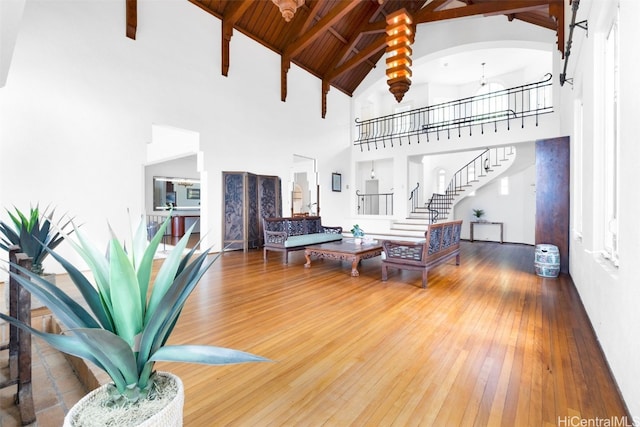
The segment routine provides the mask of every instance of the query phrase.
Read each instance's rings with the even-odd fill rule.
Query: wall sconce
[[[298,8],[305,4],[305,0],[272,0],[274,4],[278,7],[282,15],[286,22],[290,22],[294,15],[297,9]]]
[[[404,95],[408,90],[411,83],[410,78],[412,74],[410,67],[412,64],[411,56],[412,50],[410,46],[414,41],[415,33],[412,19],[406,9],[402,8],[387,16],[386,21],[387,22],[386,31],[387,35],[386,40],[387,46],[386,50],[387,56],[386,63],[387,67],[386,72],[388,80],[389,90],[395,97],[397,102],[401,102]]]
[[[373,160],[372,162],[372,166],[370,175],[371,179],[375,179],[374,162]]]

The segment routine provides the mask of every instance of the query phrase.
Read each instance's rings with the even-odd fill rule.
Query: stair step
[[[397,224],[419,225],[426,226],[428,223],[428,218],[414,217],[410,217],[403,220],[397,220],[392,223],[392,227]]]
[[[428,224],[417,225],[405,224],[393,224],[390,228],[391,230],[396,231],[405,231],[420,232],[425,233],[423,232],[427,230]]]
[[[431,205],[431,210],[420,207],[415,208],[410,217],[417,217],[423,215],[430,218],[437,211],[436,222],[446,221],[453,209],[454,204],[458,202],[466,195],[462,194],[470,188],[473,191],[484,183],[489,182],[493,177],[486,178],[498,167],[504,166],[503,162],[512,162],[516,153],[514,151],[507,153],[506,151],[502,151],[503,157],[497,159],[498,149],[490,151],[489,157],[479,157],[486,166],[479,169],[478,174],[473,176],[474,179],[470,180],[464,185],[454,185],[454,180],[450,181],[450,187],[448,187],[444,194],[439,194],[435,193],[429,200],[426,205]],[[457,171],[456,174],[465,172],[471,162]],[[490,164],[492,160],[495,164]],[[476,163],[477,157],[474,161]]]
[[[425,239],[424,231],[425,233],[426,229],[421,232],[412,232],[394,231],[375,233],[371,233],[367,232],[367,236],[377,240],[397,240],[420,241]]]

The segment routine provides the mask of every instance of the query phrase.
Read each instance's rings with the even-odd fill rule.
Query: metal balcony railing
[[[543,114],[553,113],[551,74],[547,74],[544,80],[511,88],[394,114],[361,121],[356,119],[356,139],[353,144],[359,146],[362,152],[365,148],[370,151],[372,146],[376,149],[389,145],[393,147],[395,143],[402,145],[403,141],[411,145],[412,138],[421,143],[421,135],[428,143],[430,138],[451,137],[452,133],[461,136],[463,131],[471,134],[474,127],[479,129],[482,134],[486,126],[493,124],[493,130],[497,132],[497,123],[506,121],[508,130],[514,122],[524,127],[526,117],[535,117],[535,125],[538,126],[538,117]]]
[[[371,193],[369,194],[361,193],[356,189],[358,215],[393,215],[393,193]]]

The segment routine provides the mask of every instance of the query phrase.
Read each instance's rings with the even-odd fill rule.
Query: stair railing
[[[418,190],[420,186],[419,181],[416,186],[410,193],[409,201],[411,202],[411,212],[416,212],[419,205],[419,195]]]
[[[376,150],[381,146],[385,149],[388,143],[392,148],[396,142],[401,146],[404,141],[411,145],[411,137],[416,136],[419,144],[421,135],[425,135],[427,143],[433,133],[439,141],[441,134],[450,138],[452,132],[461,136],[463,129],[471,135],[473,126],[479,126],[483,134],[485,125],[493,123],[494,131],[497,131],[497,122],[506,121],[508,130],[514,120],[519,119],[523,129],[526,117],[535,117],[535,125],[538,126],[538,117],[543,114],[552,113],[553,109],[551,92],[552,82],[552,74],[547,74],[545,80],[489,93],[371,119],[361,121],[356,119],[356,131],[357,139],[353,142],[363,151],[365,146],[369,151],[372,144]]]
[[[510,146],[504,147],[495,147],[487,149],[455,172],[447,188],[443,194],[439,193],[433,193],[426,206],[429,211],[435,211],[435,217],[431,218],[431,222],[436,222],[438,217],[448,215],[454,200],[458,195],[466,189],[472,186],[474,182],[478,182],[480,177],[484,177],[503,161],[507,160],[514,152],[514,147]]]
[[[393,193],[361,193],[356,189],[357,201],[357,209],[359,215],[393,215]]]

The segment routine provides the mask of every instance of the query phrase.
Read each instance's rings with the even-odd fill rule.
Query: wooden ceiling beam
[[[363,49],[358,53],[338,67],[334,69],[325,76],[323,80],[330,82],[342,74],[366,61],[369,57],[378,52],[382,49],[386,48],[386,34],[377,38],[364,49]]]
[[[137,0],[125,0],[126,8],[126,37],[134,40],[136,39],[137,25]]]
[[[382,49],[386,48],[386,34],[376,39],[376,40],[350,59],[344,63],[339,67],[334,69],[322,79],[322,110],[321,114],[323,119],[326,117],[327,103],[326,98],[330,88],[331,81],[346,72],[364,62],[367,61],[370,56]]]
[[[230,41],[233,34],[233,30],[236,23],[242,16],[247,9],[251,6],[252,1],[248,0],[238,1],[228,2],[226,7],[221,16],[222,29],[221,46],[221,53],[222,57],[221,62],[221,74],[227,77],[230,63]]]
[[[437,11],[441,9],[456,0],[434,0],[426,5],[421,9],[429,12]]]
[[[457,18],[476,15],[509,14],[538,9],[543,6],[548,6],[550,0],[495,0],[495,1],[479,3],[473,3],[466,6],[440,10],[429,10],[421,9],[414,14],[414,20],[417,24]]]
[[[361,38],[363,34],[359,33],[339,51],[336,56],[335,54],[336,60],[332,61],[331,69],[335,68],[343,63],[348,57],[352,53],[358,54],[359,50],[355,47]]]
[[[335,59],[331,61],[331,65],[328,70],[333,70],[345,61],[351,53],[355,53],[357,55],[359,51],[356,47],[357,43],[358,43],[368,27],[370,22],[375,19],[382,9],[382,5],[377,5],[379,6],[372,10],[368,16],[353,33],[354,35],[350,41],[345,41],[345,45],[334,57]]]
[[[316,13],[322,2],[323,1],[319,0],[311,10],[299,32],[299,37],[285,48],[281,60],[281,101],[285,102],[287,94],[287,74],[290,67],[291,59],[298,53],[310,44],[325,31],[331,30],[331,26],[360,3],[356,1],[342,1],[339,5],[334,7],[329,13],[319,20],[313,25],[316,17]],[[323,108],[326,110],[326,101]]]
[[[318,21],[317,14],[318,11],[323,2],[319,0],[310,7],[307,15],[304,20],[294,19],[292,23],[294,26],[290,36],[288,36],[284,46],[289,46],[293,40],[297,39],[309,29],[314,23]],[[288,90],[287,74],[291,64],[291,56],[287,53],[285,48],[285,51],[281,52],[281,101],[285,103]]]
[[[309,30],[310,27],[318,20],[317,15],[318,11],[323,4],[323,1],[319,0],[314,3],[312,7],[309,8],[309,12],[306,18],[302,24],[301,28],[298,34],[297,33],[298,37],[303,33]]]
[[[509,20],[519,20],[528,23],[543,27],[552,30],[556,30],[556,23],[552,20],[539,15],[524,13],[517,13],[508,15]]]
[[[321,116],[323,119],[326,117],[327,107],[327,95],[329,91],[330,87],[330,85],[328,81],[322,80],[322,85],[321,108]]]
[[[549,6],[549,16],[556,21],[557,48],[562,54],[562,58],[565,59],[565,5],[564,0],[552,0],[552,2]]]
[[[284,54],[290,58],[292,58],[298,53],[312,43],[316,38],[320,36],[331,26],[354,8],[360,4],[360,2],[348,0],[340,2],[338,5],[331,9],[329,13],[322,18],[306,32],[302,34],[299,38],[288,46],[285,50]]]

